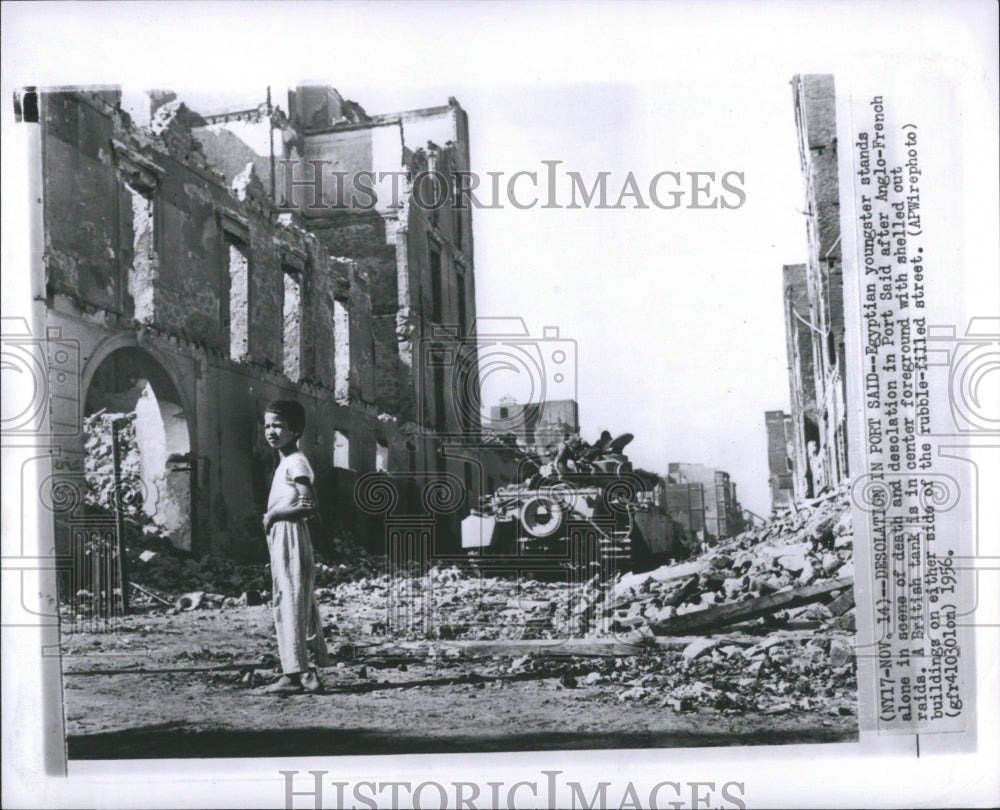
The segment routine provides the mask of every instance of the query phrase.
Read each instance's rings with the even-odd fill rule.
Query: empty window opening
[[[249,355],[249,258],[245,243],[227,232],[226,242],[227,272],[222,275],[226,288],[220,298],[221,313],[220,318],[223,327],[228,333],[230,358],[235,361],[245,361]]]
[[[132,265],[128,272],[127,289],[133,301],[135,320],[147,323],[153,321],[153,295],[156,279],[155,242],[156,236],[153,198],[129,186],[132,208],[133,237],[132,254]]]
[[[333,467],[343,469],[350,469],[349,446],[349,436],[347,432],[336,430],[334,435],[333,458]]]
[[[334,393],[337,400],[346,401],[349,396],[350,348],[349,312],[346,303],[336,298],[334,305]]]
[[[382,439],[377,439],[375,451],[375,468],[376,472],[388,472],[389,450],[387,442]]]
[[[461,196],[461,182],[460,177],[457,173],[453,173],[452,205],[454,216],[454,242],[457,248],[461,250],[463,246],[463,210],[460,204]]]
[[[442,431],[446,429],[445,375],[444,358],[437,354],[433,367],[433,393],[434,401],[433,420],[434,428],[438,431]]]
[[[302,321],[301,276],[295,269],[285,267],[284,271],[283,340],[283,369],[286,376],[293,381],[298,382],[302,376]]]

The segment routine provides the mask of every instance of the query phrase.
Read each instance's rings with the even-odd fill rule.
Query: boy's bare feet
[[[293,694],[300,693],[303,689],[303,685],[297,676],[282,675],[279,680],[263,689],[264,694]]]
[[[304,691],[315,694],[322,693],[323,687],[322,683],[319,679],[316,671],[311,670],[301,675],[301,686]]]

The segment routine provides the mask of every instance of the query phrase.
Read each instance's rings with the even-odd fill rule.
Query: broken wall
[[[812,348],[814,400],[817,416],[813,420],[818,437],[799,436],[797,483],[797,495],[802,498],[834,487],[847,478],[845,350],[843,308],[843,285],[841,256],[835,85],[833,75],[800,75],[793,79],[793,98],[806,200],[808,257],[805,274]],[[809,451],[809,441],[816,441],[815,453]],[[793,380],[793,388],[806,382]],[[803,400],[809,401],[808,394],[801,394]],[[802,482],[807,473],[811,480]]]
[[[194,501],[191,506],[193,551],[259,557],[265,549],[260,521],[274,459],[260,429],[265,403],[274,398],[298,398],[307,409],[308,423],[301,445],[324,480],[336,478],[333,450],[338,432],[350,437],[347,476],[374,469],[376,436],[390,442],[396,426],[377,419],[371,357],[372,318],[367,278],[350,258],[331,259],[324,245],[289,215],[277,221],[265,189],[251,168],[230,189],[175,122],[160,116],[170,139],[134,127],[104,97],[84,92],[42,93],[43,191],[48,325],[81,349],[79,376],[52,378],[53,405],[68,411],[56,421],[77,422],[75,436],[64,443],[60,476],[81,482],[86,452],[81,426],[83,402],[103,361],[123,347],[142,352],[167,375],[178,394],[176,421],[164,423],[164,431],[186,430],[190,438]],[[301,277],[301,373],[295,381],[285,374],[285,271],[292,267]],[[231,284],[229,249],[236,243],[246,255],[245,307],[230,313],[227,285]],[[350,492],[332,486],[327,507],[343,518],[356,512]],[[224,316],[246,335],[246,355],[231,358],[232,339]],[[57,515],[62,543],[78,513]],[[347,335],[350,363],[336,342]],[[150,447],[172,444],[165,432],[162,443],[146,437]],[[146,276],[136,279],[137,267],[145,268]]]
[[[417,468],[426,471],[445,469],[464,476],[464,470],[452,462],[440,463],[438,436],[478,437],[479,429],[478,407],[454,407],[462,392],[453,374],[457,366],[475,369],[475,346],[463,343],[476,314],[470,211],[454,211],[454,190],[450,182],[453,170],[469,170],[466,114],[453,100],[446,106],[404,113],[367,117],[341,108],[344,120],[325,123],[340,102],[320,88],[298,89],[289,104],[306,105],[290,118],[302,126],[298,142],[304,160],[322,161],[322,207],[310,207],[314,191],[302,186],[293,191],[296,208],[329,252],[353,259],[370,292],[372,328],[366,348],[373,360],[376,408],[404,424],[415,424],[422,438],[417,443]],[[453,352],[455,359],[436,373],[425,366],[429,345],[439,337],[443,326],[442,351]],[[422,172],[439,172],[446,180],[431,189],[429,178],[419,179]],[[356,182],[362,172],[374,190],[374,198]],[[296,180],[312,179],[301,174],[310,164],[295,166]],[[390,450],[390,458],[403,467],[410,458],[398,457]],[[414,193],[411,183],[424,184]]]

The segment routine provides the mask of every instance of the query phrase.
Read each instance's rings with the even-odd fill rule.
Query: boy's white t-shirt
[[[311,486],[314,480],[314,473],[306,456],[300,449],[282,458],[275,472],[272,482],[268,500],[268,510],[280,505],[288,505],[294,502],[298,496],[298,492],[294,485],[296,479],[306,478]]]

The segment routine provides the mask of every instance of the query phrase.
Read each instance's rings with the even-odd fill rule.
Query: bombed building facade
[[[450,491],[430,518],[444,537],[480,488],[476,454],[461,452],[461,438],[479,435],[478,402],[450,395],[453,387],[478,392],[474,352],[464,341],[476,316],[471,211],[422,205],[412,183],[423,169],[468,169],[468,120],[457,102],[407,113],[372,117],[328,87],[302,86],[290,93],[287,113],[268,101],[247,109],[203,117],[166,92],[124,96],[118,89],[47,91],[26,97],[22,125],[32,127],[43,232],[36,246],[50,344],[73,346],[69,363],[50,355],[51,426],[61,439],[52,487],[76,496],[53,498],[57,543],[65,543],[84,516],[81,492],[112,469],[92,456],[106,441],[93,430],[127,428],[137,454],[130,500],[181,550],[238,557],[263,554],[261,519],[274,458],[261,433],[265,404],[276,398],[298,398],[308,413],[301,446],[313,463],[325,525],[381,539],[382,531],[364,531],[389,515],[384,502],[364,489],[364,476],[378,471],[394,480],[397,511],[421,497],[422,480],[444,481]],[[336,180],[363,174],[389,173],[393,188],[375,187],[370,206],[338,192]]]
[[[807,232],[807,263],[784,266],[783,273],[786,336],[791,404],[790,422],[792,491],[796,500],[811,498],[836,487],[848,477],[847,457],[844,311],[840,231],[835,88],[833,75],[797,75],[792,81],[794,108],[804,185]],[[771,429],[768,421],[769,445]]]

